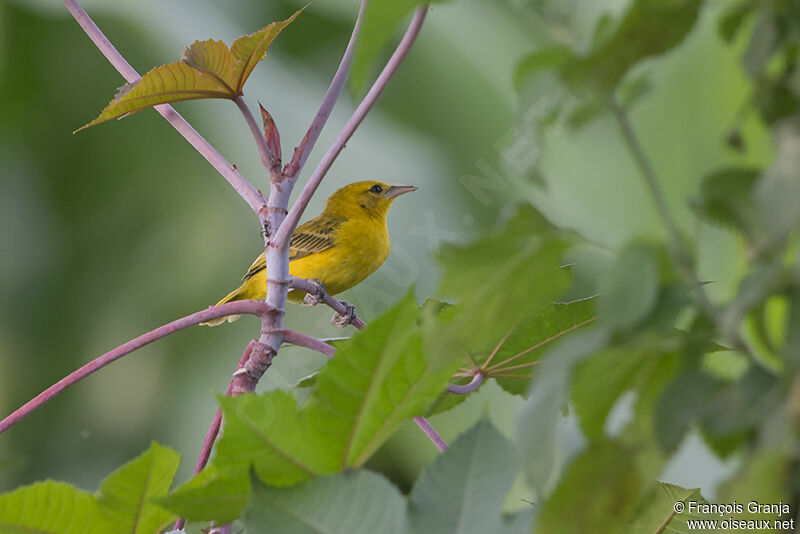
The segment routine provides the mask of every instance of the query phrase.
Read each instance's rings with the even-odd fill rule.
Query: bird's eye
[[[379,194],[383,192],[383,188],[379,185],[373,185],[370,189],[370,191],[374,193]]]

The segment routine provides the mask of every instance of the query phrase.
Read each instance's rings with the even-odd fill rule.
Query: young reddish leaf
[[[270,113],[259,103],[264,129],[265,140],[272,160],[276,162],[280,166],[282,155],[280,140],[280,135],[276,125]]]
[[[301,8],[285,21],[275,22],[250,35],[238,38],[229,49],[224,42],[215,40],[197,41],[185,49],[181,61],[169,63],[152,69],[137,82],[122,86],[115,97],[106,107],[97,118],[76,131],[116,118],[120,118],[155,105],[195,99],[216,98],[234,99],[241,95],[244,84],[258,62],[265,57],[267,49],[280,32],[300,14]]]

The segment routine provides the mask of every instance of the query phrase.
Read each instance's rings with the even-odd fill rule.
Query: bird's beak
[[[403,194],[415,191],[418,189],[416,186],[406,185],[391,185],[384,194],[384,197],[389,198],[393,198]]]

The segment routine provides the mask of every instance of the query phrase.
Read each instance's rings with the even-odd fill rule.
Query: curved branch
[[[179,114],[168,104],[161,104],[153,107],[220,173],[259,217],[263,217],[262,209],[266,206],[266,202],[262,194],[245,178],[238,171]],[[64,4],[75,19],[95,45],[127,82],[133,83],[142,78],[115,48],[76,0],[64,0]]]
[[[283,329],[283,335],[284,341],[296,345],[308,348],[317,351],[330,358],[334,356],[336,348],[316,338],[299,332],[287,329]]]
[[[320,107],[307,132],[301,142],[295,149],[291,162],[287,165],[283,172],[284,176],[291,179],[297,175],[303,167],[331,113],[334,106],[344,86],[349,73],[356,42],[366,8],[367,0],[362,0],[358,15],[349,41],[338,68],[322,101]]]
[[[446,391],[456,394],[462,395],[466,395],[471,393],[475,391],[479,388],[482,383],[483,379],[483,374],[479,373],[474,375],[472,379],[469,383],[463,385],[453,384],[448,385]]]
[[[211,307],[174,321],[155,329],[119,346],[86,364],[54,384],[19,408],[0,422],[0,434],[6,430],[70,386],[116,360],[150,343],[193,325],[229,315],[244,314],[263,316],[272,308],[262,301],[242,300]]]
[[[313,295],[333,310],[339,314],[346,315],[348,312],[347,308],[342,302],[330,295],[320,287],[306,279],[293,277],[291,279],[291,288],[300,290]],[[358,329],[362,329],[367,326],[363,320],[356,316],[353,320],[351,324]]]
[[[417,37],[428,10],[428,5],[424,4],[417,9],[409,26],[401,41],[377,79],[352,115],[339,135],[322,159],[284,220],[278,229],[274,239],[275,247],[281,249],[286,248],[290,238],[311,198],[324,177],[348,141],[375,103],[405,57]]]

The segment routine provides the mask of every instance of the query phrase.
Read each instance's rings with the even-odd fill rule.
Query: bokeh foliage
[[[511,199],[522,205],[498,217],[506,223],[467,243],[441,247],[438,256],[444,277],[424,294],[456,304],[419,306],[409,295],[352,340],[339,345],[337,359],[323,367],[309,386],[222,402],[231,423],[210,468],[165,498],[163,487],[148,501],[155,508],[201,520],[240,518],[248,533],[275,519],[285,532],[306,532],[310,524],[350,532],[651,532],[681,532],[695,516],[671,513],[677,501],[797,503],[798,375],[800,368],[800,271],[798,267],[800,208],[800,124],[796,118],[800,96],[796,60],[800,37],[800,16],[794,3],[781,0],[748,0],[725,5],[697,0],[640,0],[601,2],[531,0],[515,4],[515,16],[530,23],[540,46],[507,75],[519,91],[520,115],[502,158],[517,182]],[[448,414],[481,418],[411,483],[408,498],[374,470],[392,473],[377,449],[401,421],[429,409],[446,429]],[[515,356],[527,377],[496,380],[514,399],[515,421],[500,420],[501,432],[483,418],[506,398],[492,392],[493,380],[458,405],[450,396],[434,401],[453,371]],[[719,484],[703,483],[703,493],[661,481],[692,436],[700,436],[704,451],[734,466]],[[41,492],[68,493],[91,514],[102,514],[104,502],[74,488],[47,483],[0,497],[40,499]],[[153,454],[171,455],[157,446],[119,471],[136,479],[137,463]],[[462,186],[501,187],[495,182],[461,178]],[[773,515],[733,514],[740,519],[777,518]]]

